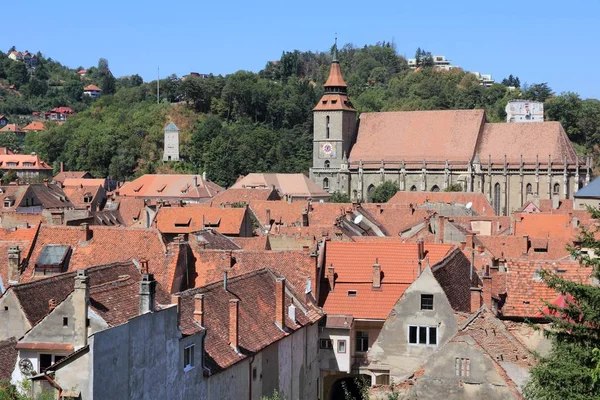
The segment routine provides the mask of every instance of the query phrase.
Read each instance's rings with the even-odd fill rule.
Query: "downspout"
[[[255,357],[255,355],[253,355],[251,360],[249,364],[249,376],[248,374],[249,380],[249,400],[252,400],[252,383],[253,379],[252,374],[252,369],[253,371],[252,365],[254,361]]]

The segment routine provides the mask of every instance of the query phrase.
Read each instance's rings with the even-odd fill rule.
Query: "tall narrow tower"
[[[179,130],[177,126],[171,121],[164,129],[164,144],[163,161],[179,161]]]
[[[334,45],[329,76],[324,86],[325,93],[313,110],[314,124],[313,143],[313,166],[310,172],[311,179],[317,183],[325,190],[331,193],[338,191],[349,195],[349,175],[339,172],[346,171],[346,161],[355,140],[357,123],[356,122],[356,112],[347,95],[347,85],[343,78],[337,52],[337,39]]]

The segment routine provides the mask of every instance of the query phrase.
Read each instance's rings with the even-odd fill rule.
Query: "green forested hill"
[[[48,131],[28,136],[23,151],[39,153],[42,158],[57,166],[62,160],[69,169],[85,169],[98,176],[108,175],[121,180],[143,173],[172,170],[198,173],[206,170],[209,178],[222,185],[230,185],[241,174],[252,172],[305,172],[310,167],[312,150],[312,110],[322,93],[322,85],[329,73],[330,53],[285,52],[277,62],[271,62],[259,73],[240,71],[227,76],[187,77],[183,80],[173,75],[161,81],[161,103],[156,103],[156,82],[142,83],[138,76],[107,82],[109,74],[101,74],[106,68],[92,69],[91,79],[117,92],[88,103],[79,99],[73,103],[82,111],[61,126],[52,126]],[[504,121],[507,100],[518,98],[545,101],[547,119],[561,120],[570,137],[582,152],[593,150],[600,139],[600,101],[593,99],[582,100],[574,93],[555,95],[546,83],[534,84],[511,91],[504,84],[496,84],[489,88],[480,86],[474,75],[458,70],[447,72],[434,70],[425,64],[418,72],[410,71],[405,61],[388,42],[360,48],[347,45],[340,50],[339,57],[353,103],[360,112],[370,111],[485,108],[489,122]],[[171,119],[182,129],[182,155],[185,161],[177,164],[162,164],[162,128]],[[62,88],[56,90],[66,96],[64,88],[74,77],[66,77]],[[514,86],[516,78],[503,82]],[[46,95],[34,101],[46,101]]]

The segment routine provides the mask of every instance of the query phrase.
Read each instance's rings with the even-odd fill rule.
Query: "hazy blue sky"
[[[256,2],[235,0],[209,2],[200,0],[142,1],[125,0],[81,1],[66,0],[50,3],[40,0],[4,0],[0,39],[0,48],[5,52],[12,44],[21,50],[39,51],[71,67],[96,65],[99,56],[107,58],[115,76],[139,73],[146,80],[155,79],[158,64],[163,76],[173,73],[181,75],[191,72],[226,74],[242,69],[256,71],[263,68],[266,61],[279,59],[283,50],[328,50],[337,31],[341,43],[353,43],[357,46],[395,40],[399,54],[411,57],[419,46],[439,55],[446,55],[455,64],[469,70],[492,74],[497,81],[512,73],[529,83],[548,82],[556,92],[575,91],[586,97],[600,97],[600,81],[598,77],[600,28],[598,24],[600,0],[580,1],[537,0],[496,2],[465,0],[452,2],[435,0],[406,2],[402,0],[358,1],[285,1],[265,0]]]

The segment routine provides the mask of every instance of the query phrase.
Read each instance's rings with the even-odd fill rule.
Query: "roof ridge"
[[[177,293],[182,296],[199,294],[211,291],[215,287],[223,287],[223,280],[221,280],[208,284],[204,286],[190,289]],[[265,274],[269,272],[269,268],[265,267],[259,269],[242,274],[227,278],[228,283],[234,282],[247,279],[257,275]]]
[[[95,293],[100,293],[106,291],[115,287],[126,286],[130,285],[133,283],[137,283],[131,275],[124,275],[114,280],[110,281],[99,284],[94,286],[90,286],[90,294],[93,289]]]

